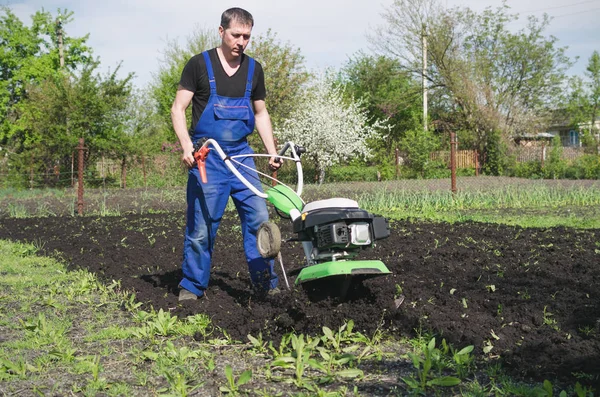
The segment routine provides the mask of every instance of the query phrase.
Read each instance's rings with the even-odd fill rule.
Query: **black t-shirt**
[[[210,89],[206,65],[204,58],[200,53],[191,58],[185,66],[183,70],[179,84],[185,89],[194,92],[192,100],[192,119],[190,131],[193,131],[199,119],[207,104],[210,94]],[[218,57],[216,47],[208,51],[216,81],[217,95],[236,98],[244,96],[245,92],[249,63],[249,57],[243,54],[240,66],[234,75],[230,77],[226,73]],[[264,81],[264,73],[261,64],[255,61],[255,68],[253,77],[251,99],[254,100],[264,100],[266,97],[266,91]]]

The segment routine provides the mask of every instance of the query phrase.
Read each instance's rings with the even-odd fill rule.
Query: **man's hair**
[[[235,7],[226,10],[222,13],[220,26],[224,29],[229,29],[230,23],[234,20],[240,24],[253,27],[254,23],[253,17],[249,12],[245,10],[240,8]]]

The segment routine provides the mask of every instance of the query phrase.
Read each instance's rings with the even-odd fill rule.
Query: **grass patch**
[[[529,385],[512,381],[496,366],[491,367],[475,360],[470,346],[455,348],[428,334],[409,340],[394,340],[383,333],[368,337],[355,330],[351,320],[336,330],[323,327],[321,335],[287,334],[276,346],[259,335],[249,336],[247,341],[234,341],[221,334],[203,313],[181,319],[165,311],[142,311],[134,295],[122,290],[118,281],[103,284],[92,274],[82,271],[68,272],[63,265],[53,259],[37,256],[35,246],[0,241],[0,394],[144,396],[151,395],[185,396],[201,390],[213,395],[306,396],[349,396],[372,395],[372,384],[385,389],[391,395],[425,394],[430,395],[551,395],[552,384]],[[584,396],[590,392],[576,385],[568,391]]]
[[[531,187],[523,186],[517,187],[509,186],[504,188],[485,191],[459,192],[455,194],[445,191],[409,191],[403,190],[389,191],[385,189],[366,192],[357,197],[360,207],[382,214],[394,219],[406,219],[411,218],[436,221],[455,222],[473,221],[505,224],[526,227],[548,227],[563,226],[579,228],[600,228],[600,188],[567,188],[540,186]]]

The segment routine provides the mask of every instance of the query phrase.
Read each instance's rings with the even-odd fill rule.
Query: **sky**
[[[8,6],[24,23],[29,24],[31,15],[42,8],[53,13],[65,9],[74,12],[74,20],[65,26],[66,34],[79,37],[89,33],[88,43],[100,59],[102,72],[113,71],[121,62],[121,73],[135,72],[134,84],[142,89],[151,82],[159,67],[163,52],[168,42],[175,40],[183,44],[195,29],[218,29],[221,12],[230,7],[241,7],[253,13],[255,23],[253,35],[266,33],[270,28],[280,41],[299,49],[309,70],[318,70],[327,67],[340,68],[358,51],[371,52],[367,34],[377,27],[385,25],[382,15],[393,4],[393,0],[223,0],[219,1],[192,0],[0,0],[0,4]],[[560,47],[568,46],[567,56],[580,58],[569,73],[582,76],[588,60],[594,50],[600,51],[600,0],[505,0],[512,13],[519,13],[520,19],[509,26],[516,31],[525,26],[525,16],[530,15],[541,17],[545,11],[554,18],[545,33],[556,37]],[[468,7],[475,11],[482,11],[487,7],[495,8],[502,5],[502,0],[439,0],[444,7]]]

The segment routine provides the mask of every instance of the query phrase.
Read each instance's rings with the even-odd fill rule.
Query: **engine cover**
[[[303,213],[293,223],[293,229],[300,241],[311,241],[319,251],[327,250],[336,251],[353,251],[373,244],[375,240],[389,237],[389,229],[387,219],[375,216],[364,210],[357,208],[322,208]]]

